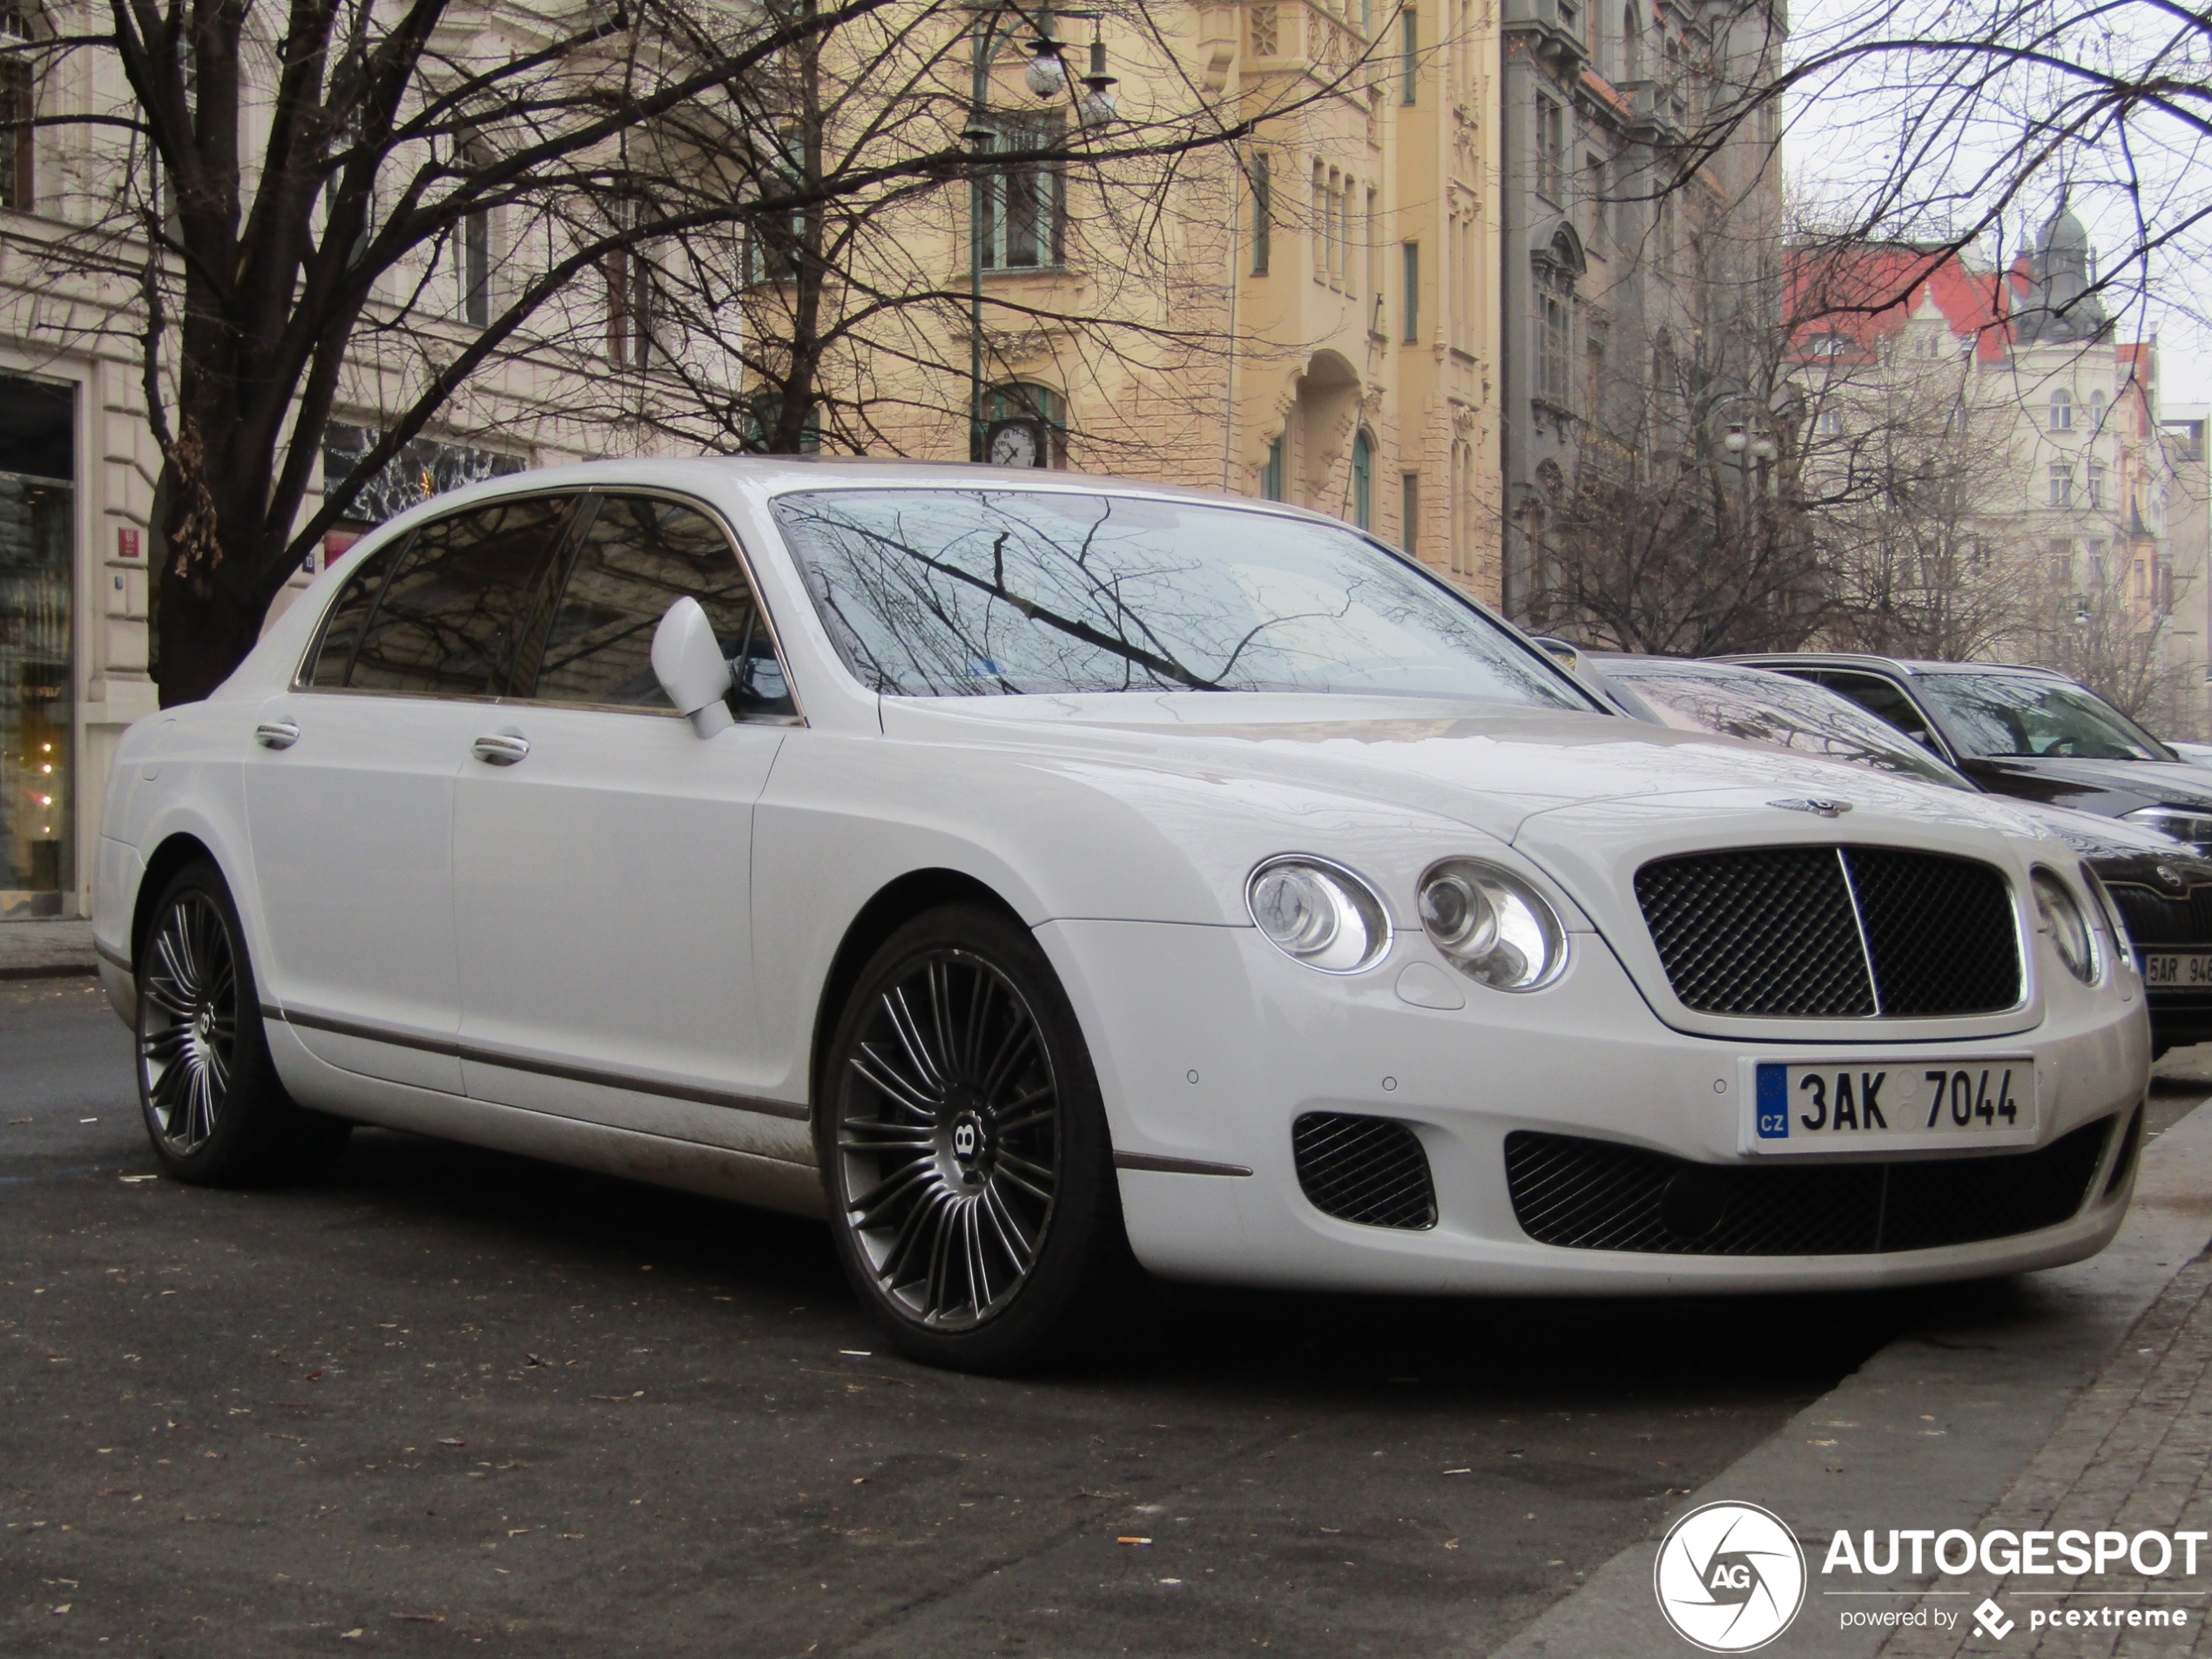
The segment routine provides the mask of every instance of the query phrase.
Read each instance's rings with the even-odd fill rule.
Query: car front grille
[[[1307,1113],[1297,1118],[1293,1125],[1294,1163],[1302,1190],[1316,1208],[1335,1217],[1363,1224],[1411,1231],[1430,1230],[1437,1224],[1437,1206],[1429,1164],[1420,1141],[1408,1126],[1393,1120],[1352,1114]]]
[[[2107,887],[2120,910],[2133,943],[2139,946],[2212,946],[2212,884],[2193,885],[2184,895],[2170,895],[2135,883],[2109,882]]]
[[[1684,1007],[1703,1013],[1791,1017],[1921,1017],[1996,1012],[2016,1006],[2022,997],[2021,966],[2013,906],[2005,879],[1994,867],[1971,860],[1903,850],[1853,846],[1793,846],[1747,849],[1656,860],[1636,872],[1635,893],[1671,985]]]
[[[2019,1235],[2060,1224],[2080,1211],[2100,1163],[2113,1119],[2084,1126],[2037,1151],[1961,1158],[1810,1165],[1790,1163],[1712,1166],[1605,1141],[1517,1130],[1505,1140],[1506,1168],[1515,1214],[1524,1231],[1539,1243],[1573,1248],[1686,1255],[1791,1256],[1882,1253],[1966,1244]]]

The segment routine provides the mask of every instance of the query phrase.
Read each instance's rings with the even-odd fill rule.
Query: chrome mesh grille
[[[1656,860],[1637,871],[1637,898],[1676,995],[1689,1009],[1725,1015],[1798,1017],[1931,1016],[1993,1012],[2015,1006],[2021,999],[2021,968],[2012,902],[2004,878],[1993,867],[1965,858],[1885,848],[1817,846],[1754,848]]]
[[[1436,1225],[1437,1208],[1429,1164],[1419,1138],[1406,1124],[1387,1119],[1352,1114],[1312,1113],[1300,1116],[1292,1125],[1296,1170],[1302,1190],[1315,1207],[1333,1217],[1362,1224],[1415,1231]]]
[[[1931,1248],[2014,1236],[2060,1224],[2079,1212],[2099,1167],[2113,1120],[2105,1118],[2033,1152],[1959,1158],[1835,1164],[1705,1165],[1618,1143],[1530,1131],[1508,1134],[1504,1154],[1509,1188],[1520,1225],[1536,1242],[1572,1248],[1673,1254],[1759,1256],[1863,1254]]]

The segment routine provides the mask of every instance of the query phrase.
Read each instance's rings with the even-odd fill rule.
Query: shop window
[[[74,879],[72,857],[76,760],[72,743],[75,489],[72,394],[68,388],[0,376],[0,920],[62,915],[69,909]]]
[[[1363,429],[1355,435],[1352,460],[1352,522],[1362,529],[1372,529],[1374,449],[1371,436]]]
[[[36,206],[36,139],[37,129],[29,124],[35,115],[35,82],[31,64],[20,59],[0,59],[0,208],[28,212]],[[11,8],[0,3],[0,43],[11,43],[24,37],[22,17]]]
[[[1260,491],[1263,499],[1277,502],[1285,501],[1285,436],[1278,434],[1270,441],[1261,473]]]

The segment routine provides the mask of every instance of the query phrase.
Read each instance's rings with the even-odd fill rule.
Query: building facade
[[[1780,135],[1775,105],[1747,100],[1778,71],[1787,26],[1781,9],[1755,0],[1503,0],[1500,109],[1501,408],[1505,608],[1518,617],[1544,606],[1548,536],[1566,497],[1592,471],[1620,479],[1722,438],[1726,426],[1759,418],[1771,388],[1759,346],[1779,316]],[[1715,141],[1712,112],[1742,100],[1750,112]]]
[[[1892,244],[1804,249],[1792,268],[1793,376],[1809,413],[1808,473],[1840,490],[1845,470],[1856,468],[1863,492],[1915,477],[1946,476],[1952,487],[1922,514],[1955,513],[1962,559],[1939,574],[1955,604],[1980,607],[1958,646],[1920,652],[2041,663],[2080,678],[2166,735],[2190,738],[2204,729],[2205,570],[2202,529],[2176,542],[2168,513],[2187,510],[2188,421],[2171,429],[2160,412],[2157,341],[2119,339],[2093,280],[2094,253],[2080,220],[2060,204],[2023,253],[2000,268],[1975,256]]]

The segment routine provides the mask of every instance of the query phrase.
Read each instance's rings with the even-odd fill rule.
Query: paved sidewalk
[[[1993,1588],[2012,1626],[2005,1641],[1946,1634],[1844,1625],[1821,1581],[1820,1565],[1835,1529],[1954,1528],[2212,1529],[2212,1109],[2167,1118],[2179,1100],[2153,1096],[2153,1123],[2164,1129],[2147,1144],[2131,1211],[2119,1238],[2097,1258],[2013,1281],[1931,1297],[1926,1325],[1899,1338],[1760,1447],[1678,1505],[1677,1514],[1716,1499],[1760,1503],[1784,1517],[1805,1546],[1811,1578],[1806,1608],[1768,1651],[1781,1659],[1928,1659],[1960,1653],[2125,1656],[2194,1653],[2212,1596],[2030,1595],[1987,1582],[1887,1581],[1912,1595],[1885,1605],[1911,1608],[1930,1588],[1950,1593],[1926,1602],[1965,1620]],[[1624,1551],[1489,1659],[1675,1659],[1695,1651],[1665,1629],[1652,1597],[1656,1535]],[[2189,1623],[2182,1630],[2029,1630],[2033,1608],[2187,1606]],[[2165,1588],[2212,1590],[2212,1550],[2195,1579]],[[2201,1062],[2202,1049],[2160,1068],[2162,1077]],[[2111,1574],[2099,1588],[2141,1588]],[[2032,1587],[2047,1594],[2066,1582],[2044,1577]]]
[[[0,981],[94,974],[98,970],[90,921],[0,921]]]
[[[2130,1331],[2117,1353],[2069,1409],[2047,1445],[1986,1520],[1985,1528],[2142,1532],[2212,1529],[2212,1254],[2192,1261]],[[2094,1579],[1978,1577],[1945,1581],[1965,1593],[1945,1599],[1951,1608],[1973,1608],[1993,1595],[2011,1623],[2001,1640],[1993,1639],[1967,1619],[1948,1634],[1915,1628],[1899,1632],[1880,1651],[1897,1659],[1947,1659],[1958,1654],[2176,1656],[2212,1652],[2203,1617],[2212,1608],[2204,1577],[2151,1579],[2108,1574]],[[2186,1608],[2189,1622],[2183,1629],[2032,1629],[2034,1609]]]

